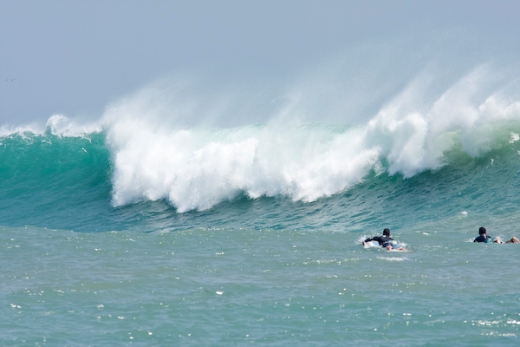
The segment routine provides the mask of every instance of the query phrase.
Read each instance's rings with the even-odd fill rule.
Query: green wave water
[[[37,135],[29,133],[1,138],[0,161],[0,206],[1,216],[0,225],[17,227],[28,225],[42,228],[63,229],[86,232],[137,229],[148,232],[206,227],[236,227],[286,229],[322,229],[332,231],[362,231],[384,224],[397,227],[408,226],[416,223],[446,218],[465,211],[486,214],[501,215],[516,212],[520,201],[518,190],[520,151],[519,142],[510,140],[509,132],[502,132],[499,141],[488,151],[477,157],[471,157],[456,147],[446,154],[446,166],[434,171],[428,170],[408,179],[398,174],[391,175],[387,172],[369,172],[360,183],[342,192],[310,202],[295,201],[283,194],[271,197],[265,196],[253,199],[244,192],[209,209],[181,213],[166,199],[136,201],[122,206],[113,206],[114,155],[105,146],[106,138],[104,133],[94,133],[84,137],[62,137],[50,134]]]

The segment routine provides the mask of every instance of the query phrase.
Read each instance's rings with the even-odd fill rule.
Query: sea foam
[[[297,115],[291,115],[290,107],[286,105],[262,124],[222,128],[205,126],[199,122],[189,122],[189,118],[205,119],[193,98],[185,102],[171,91],[167,101],[156,89],[145,89],[110,106],[104,116],[103,121],[114,166],[113,183],[113,205],[118,206],[144,200],[166,199],[181,212],[207,209],[223,201],[232,200],[242,193],[251,198],[285,196],[295,201],[311,202],[343,191],[361,182],[371,172],[378,174],[387,171],[390,175],[399,174],[406,178],[427,170],[436,170],[447,164],[446,152],[457,148],[474,157],[512,139],[511,126],[519,128],[520,114],[520,102],[504,96],[504,88],[488,88],[493,75],[487,66],[479,67],[427,102],[428,78],[421,76],[410,82],[401,92],[388,102],[367,123],[354,126],[301,121]]]

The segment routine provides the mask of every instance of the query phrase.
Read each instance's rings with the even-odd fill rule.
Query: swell
[[[178,207],[165,197],[148,199],[142,194],[140,200],[117,207],[112,204],[114,196],[114,154],[107,149],[105,133],[91,133],[81,137],[53,135],[50,131],[43,134],[23,133],[1,137],[0,162],[0,225],[19,226],[27,225],[83,231],[103,231],[135,228],[142,231],[169,230],[212,227],[278,229],[314,229],[360,231],[383,225],[395,227],[445,218],[465,212],[501,215],[517,211],[520,204],[520,146],[517,140],[515,124],[506,123],[492,130],[490,149],[477,156],[468,155],[459,143],[444,153],[445,165],[435,170],[426,170],[408,178],[401,173],[390,174],[390,164],[382,158],[377,170],[371,169],[357,183],[346,189],[305,202],[280,193],[253,197],[244,189],[204,210],[191,209],[180,215]],[[305,133],[321,139],[321,149],[333,143],[330,139],[347,131],[348,127],[328,127],[309,125]],[[264,127],[256,126],[251,129],[231,131],[206,131],[203,135],[212,139],[226,139],[228,144],[240,144],[245,133],[246,137]]]

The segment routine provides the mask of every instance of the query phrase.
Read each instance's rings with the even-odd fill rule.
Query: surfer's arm
[[[362,245],[365,246],[366,242],[374,241],[373,240],[373,238],[369,238],[365,239],[363,242],[362,240]]]

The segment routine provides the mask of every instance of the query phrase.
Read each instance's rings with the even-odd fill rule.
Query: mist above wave
[[[186,88],[158,89],[154,87],[145,89],[112,105],[107,110],[102,121],[107,133],[107,144],[112,154],[114,168],[113,185],[113,204],[117,206],[143,200],[167,199],[180,212],[208,209],[222,201],[234,199],[240,193],[256,199],[261,196],[286,196],[296,201],[309,202],[341,192],[362,181],[370,172],[396,174],[410,177],[425,170],[436,170],[447,164],[446,152],[457,149],[475,157],[503,143],[516,142],[520,128],[520,104],[515,80],[505,78],[483,64],[439,92],[433,92],[435,77],[428,73],[421,73],[379,109],[368,121],[353,125],[338,122],[328,123],[326,113],[321,121],[311,121],[302,113],[301,102],[307,100],[304,94],[291,92],[284,96],[284,101],[267,116],[265,123],[224,128],[204,125],[204,120],[225,116],[233,99],[220,95],[198,101],[196,95],[186,94]]]

